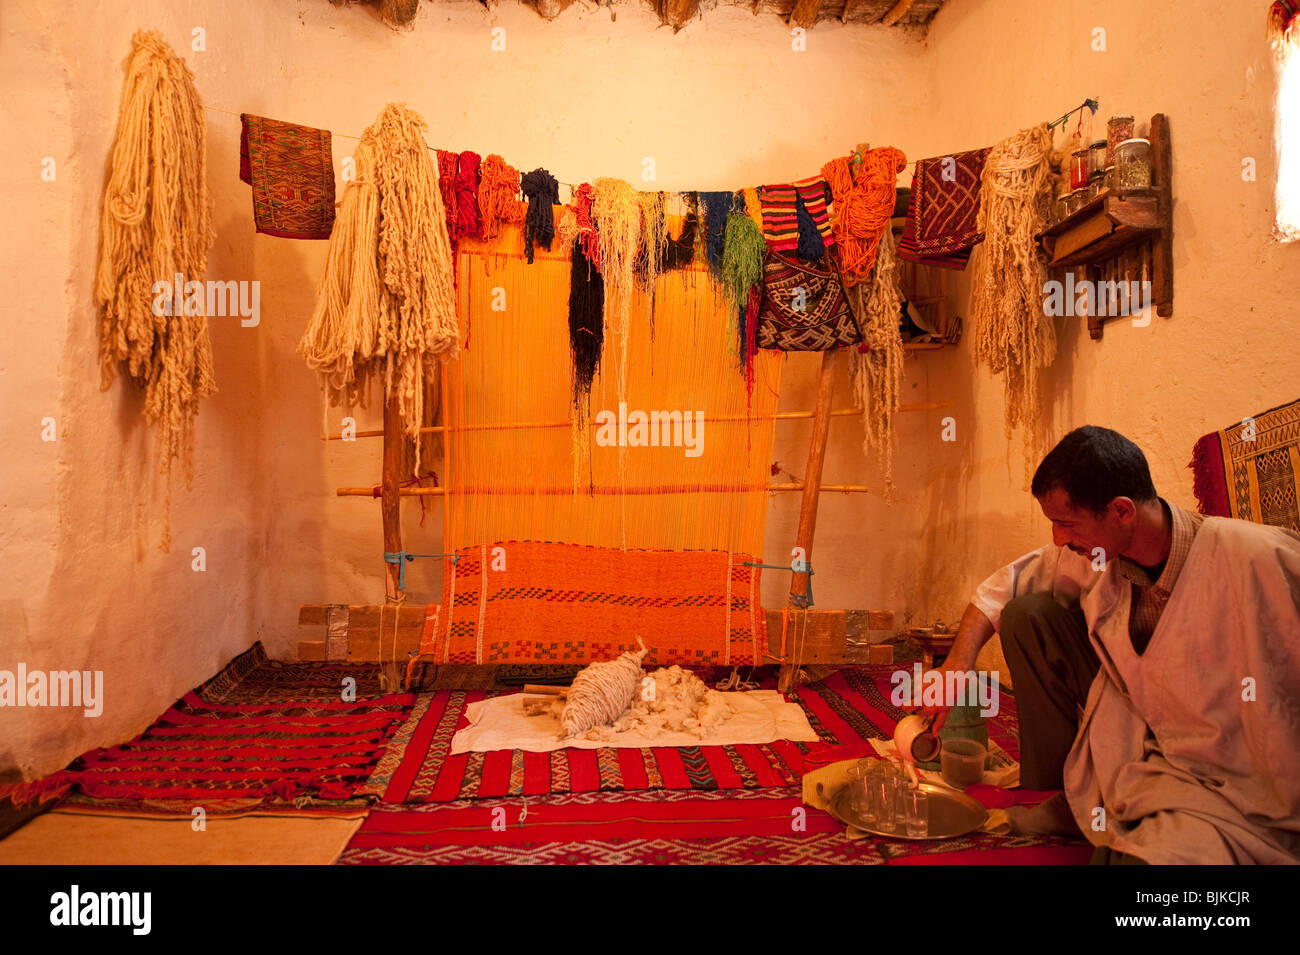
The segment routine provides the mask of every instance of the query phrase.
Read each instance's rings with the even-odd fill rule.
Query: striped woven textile
[[[770,248],[779,251],[792,251],[797,248],[799,237],[796,204],[796,196],[800,197],[816,226],[826,248],[831,248],[834,244],[825,180],[819,175],[787,184],[759,186],[758,193],[762,214],[764,236]]]
[[[613,659],[626,650],[635,650],[640,636],[649,650],[645,665],[748,665],[762,662],[766,646],[766,618],[759,603],[760,571],[752,556],[715,551],[626,550],[550,542],[509,541],[463,548],[444,560],[443,602],[431,606],[421,640],[421,657],[436,663],[586,663]]]
[[[139,736],[128,743],[83,754],[65,772],[83,796],[109,802],[105,807],[120,811],[133,802],[161,814],[189,815],[194,804],[209,807],[236,800],[245,811],[257,803],[260,809],[291,809],[301,799],[335,801],[351,800],[373,770],[389,740],[408,713],[416,697],[406,693],[344,703],[338,687],[333,699],[233,705],[206,702],[194,692],[188,693]]]

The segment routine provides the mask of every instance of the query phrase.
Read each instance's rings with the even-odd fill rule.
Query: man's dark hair
[[[1151,501],[1157,497],[1145,456],[1138,446],[1114,430],[1093,426],[1083,426],[1070,432],[1048,453],[1034,474],[1030,490],[1035,498],[1041,498],[1058,487],[1066,491],[1074,507],[1101,514],[1115,497],[1127,497],[1137,502]]]

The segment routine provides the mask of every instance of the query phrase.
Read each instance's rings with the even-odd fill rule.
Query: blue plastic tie
[[[417,558],[428,558],[451,557],[454,564],[458,562],[460,555],[450,554],[418,554],[402,551],[397,552],[384,552],[383,557],[385,562],[399,565],[399,590],[405,590],[405,564]]]

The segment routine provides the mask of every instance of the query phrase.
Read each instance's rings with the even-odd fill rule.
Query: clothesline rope
[[[1099,106],[1099,100],[1095,98],[1086,98],[1083,103],[1047,124],[1049,130],[1066,122],[1071,115],[1085,108],[1090,108],[1095,116]],[[205,105],[206,109],[237,117],[243,114],[219,107]],[[574,198],[573,194],[578,184],[557,180],[558,184],[564,186],[570,190],[570,200]],[[345,138],[359,141],[359,136],[331,131],[331,136],[338,138]],[[919,160],[915,160],[903,167],[905,172],[909,168],[914,170]],[[436,147],[426,145],[428,149],[436,151]],[[859,156],[855,161],[861,161]]]

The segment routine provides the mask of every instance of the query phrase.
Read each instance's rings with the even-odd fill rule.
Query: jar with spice
[[[1071,152],[1071,187],[1076,190],[1087,187],[1090,174],[1089,148],[1082,148]]]
[[[1089,145],[1089,172],[1090,176],[1100,171],[1104,171],[1107,164],[1106,158],[1107,140],[1096,140]]]
[[[1113,165],[1115,161],[1115,148],[1123,141],[1134,138],[1135,134],[1135,124],[1133,115],[1122,114],[1110,117],[1107,124],[1107,140],[1106,165]]]
[[[1115,151],[1115,174],[1116,186],[1120,191],[1149,189],[1151,186],[1150,141],[1140,138],[1132,138],[1117,144]]]

